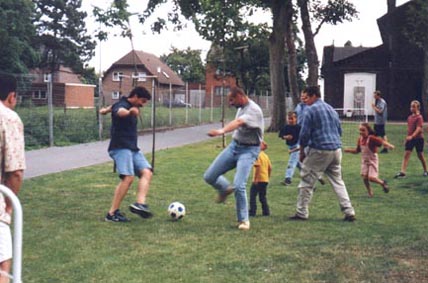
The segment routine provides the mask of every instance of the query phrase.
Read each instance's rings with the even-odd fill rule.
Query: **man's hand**
[[[208,133],[208,136],[213,137],[217,136],[222,135],[225,133],[223,129],[212,129],[214,130],[210,130]]]
[[[139,108],[137,107],[131,107],[129,110],[129,115],[134,116],[138,116],[139,114]]]

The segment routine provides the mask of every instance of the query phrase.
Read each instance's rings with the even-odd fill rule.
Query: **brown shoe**
[[[343,220],[344,221],[350,222],[354,222],[356,219],[355,215],[346,215]]]
[[[298,215],[298,214],[294,214],[296,215],[289,217],[290,220],[305,221],[309,219],[308,218],[304,218],[304,217]]]
[[[229,187],[223,192],[219,192],[219,193],[216,200],[217,203],[224,203],[229,195],[233,193],[234,191],[233,187]]]

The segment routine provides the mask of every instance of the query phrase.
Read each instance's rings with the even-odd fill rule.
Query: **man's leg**
[[[137,190],[137,197],[136,199],[137,203],[145,204],[146,202],[146,197],[148,193],[150,184],[152,178],[153,172],[149,169],[143,169],[141,172],[141,177],[139,178]]]
[[[236,160],[235,156],[233,152],[234,149],[230,145],[222,151],[211,164],[204,174],[203,179],[209,184],[215,188],[219,193],[219,194],[223,193],[227,190],[231,183],[222,175],[235,167]]]
[[[248,221],[247,195],[246,191],[246,187],[247,181],[252,169],[253,164],[257,158],[260,151],[260,147],[250,147],[246,149],[239,149],[243,152],[236,153],[238,154],[238,159],[236,167],[236,171],[233,184],[235,191],[236,204],[237,218],[238,222]]]
[[[111,207],[109,211],[109,215],[113,215],[116,210],[120,208],[120,205],[123,199],[127,193],[130,186],[131,186],[134,179],[134,176],[123,176],[120,181],[115,190]]]
[[[345,184],[342,178],[341,167],[342,152],[340,148],[339,150],[328,152],[333,155],[333,158],[327,169],[325,173],[329,179],[338,198],[340,206],[342,211],[347,217],[351,217],[355,216],[355,212],[350,200]]]

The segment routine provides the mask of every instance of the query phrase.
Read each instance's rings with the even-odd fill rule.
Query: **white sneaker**
[[[248,221],[243,221],[239,223],[238,228],[240,230],[249,230],[250,228],[250,222]]]

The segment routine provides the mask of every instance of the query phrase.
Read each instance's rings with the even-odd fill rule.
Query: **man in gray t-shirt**
[[[387,104],[385,100],[381,97],[381,92],[378,90],[374,92],[374,98],[375,100],[373,104],[372,102],[372,107],[375,112],[374,117],[374,130],[376,133],[376,135],[382,138],[387,142],[387,138],[385,130],[385,126],[387,119]],[[385,148],[380,152],[382,153],[386,153],[389,151]]]
[[[242,89],[236,87],[231,89],[228,95],[229,104],[238,108],[235,119],[226,125],[221,129],[214,129],[208,132],[208,135],[212,137],[219,136],[233,131],[232,138],[232,142],[219,154],[206,171],[204,175],[204,180],[218,191],[218,195],[217,202],[222,204],[231,193],[235,194],[238,225],[238,229],[243,230],[250,230],[250,224],[247,203],[246,184],[254,162],[258,157],[260,150],[260,144],[263,140],[264,122],[263,114],[261,108],[245,94]],[[232,183],[223,175],[236,167],[235,177]]]

